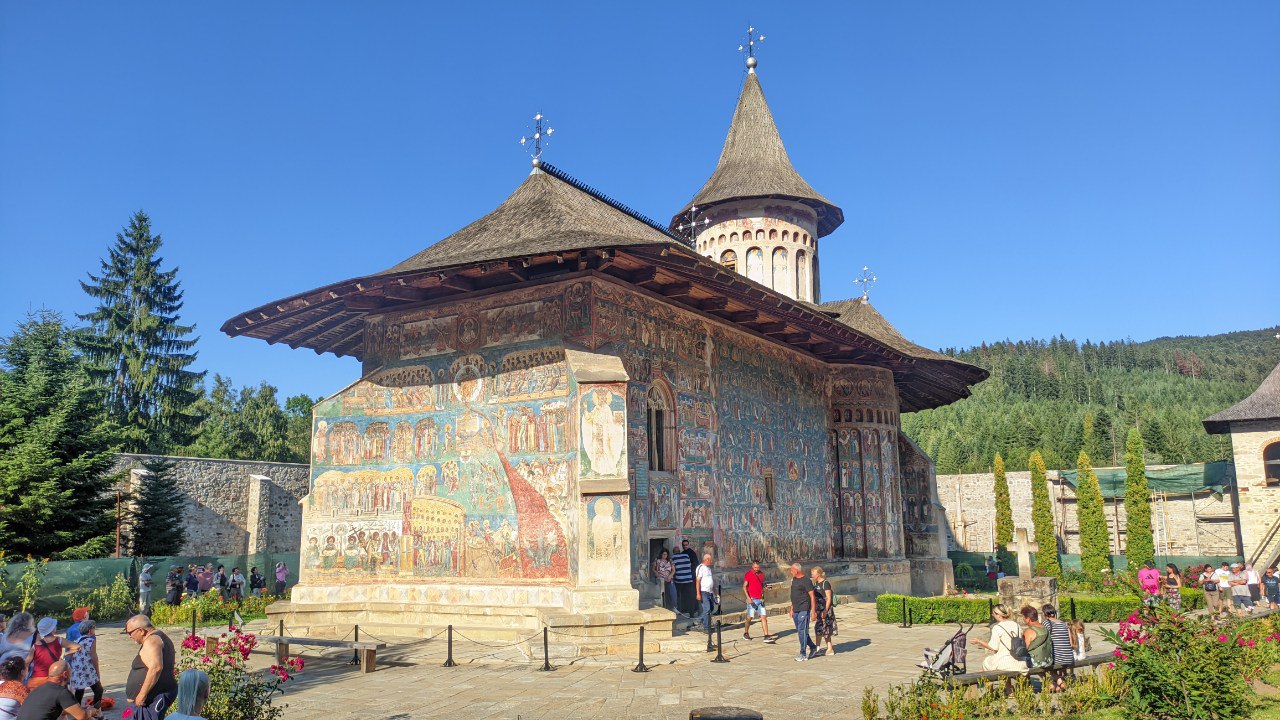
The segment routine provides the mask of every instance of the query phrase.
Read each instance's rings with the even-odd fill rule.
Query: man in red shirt
[[[759,617],[764,631],[764,643],[774,643],[777,639],[768,632],[767,614],[763,597],[763,593],[766,586],[764,573],[761,571],[759,562],[753,562],[751,569],[744,576],[743,590],[746,597],[746,624],[744,630],[744,639],[751,640],[749,630],[752,618]]]

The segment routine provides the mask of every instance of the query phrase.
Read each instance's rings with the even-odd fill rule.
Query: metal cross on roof
[[[535,124],[532,136],[522,136],[518,142],[530,152],[532,159],[532,164],[535,168],[539,166],[541,153],[549,143],[550,136],[554,133],[554,129],[550,127],[549,123],[544,126],[545,117],[538,112],[534,117]]]
[[[876,283],[878,279],[875,274],[870,271],[868,266],[864,265],[862,269],[862,274],[853,281],[855,285],[861,286],[862,294],[861,299],[864,303],[869,301],[869,293],[871,289]]]
[[[705,217],[700,217],[698,213],[699,209],[697,206],[691,206],[685,215],[687,216],[679,223],[675,227],[677,234],[686,240],[690,247],[694,247],[698,233],[703,229],[710,225],[710,220]]]
[[[747,33],[747,42],[738,48],[739,52],[747,52],[746,64],[749,73],[754,73],[757,63],[754,52],[754,44],[765,41],[765,36],[761,34],[757,35],[756,30],[753,26],[749,26]]]

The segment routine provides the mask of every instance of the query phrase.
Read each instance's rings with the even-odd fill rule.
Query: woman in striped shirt
[[[1051,691],[1058,692],[1066,689],[1066,677],[1068,670],[1074,666],[1074,650],[1072,646],[1070,630],[1067,625],[1058,618],[1056,609],[1052,604],[1047,604],[1042,607],[1041,611],[1044,618],[1044,625],[1048,629],[1052,643],[1053,663],[1051,674]]]

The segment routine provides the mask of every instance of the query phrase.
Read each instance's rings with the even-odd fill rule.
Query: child
[[[1076,662],[1080,662],[1086,659],[1091,643],[1087,635],[1085,625],[1082,620],[1074,620],[1068,623],[1068,627],[1072,648]]]

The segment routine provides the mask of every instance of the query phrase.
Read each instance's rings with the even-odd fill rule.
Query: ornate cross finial
[[[528,149],[532,157],[532,164],[536,169],[540,164],[540,157],[545,147],[549,144],[550,136],[554,133],[554,129],[550,127],[549,123],[544,127],[545,117],[540,112],[534,116],[535,125],[532,136],[521,136],[519,143]],[[532,147],[528,146],[532,142]]]
[[[747,52],[746,64],[749,73],[754,73],[757,63],[754,52],[754,44],[765,41],[765,36],[761,34],[757,36],[755,27],[749,25],[747,33],[747,42],[738,48],[739,52]]]
[[[861,300],[865,303],[869,301],[869,293],[871,289],[876,283],[878,279],[875,274],[870,271],[868,266],[863,265],[862,274],[853,281],[855,285],[861,286],[862,292]]]
[[[677,234],[684,238],[689,243],[690,247],[694,247],[697,235],[700,231],[710,225],[710,220],[704,217],[699,217],[698,212],[699,209],[695,206],[691,206],[686,214],[686,219],[681,221],[676,227]]]

